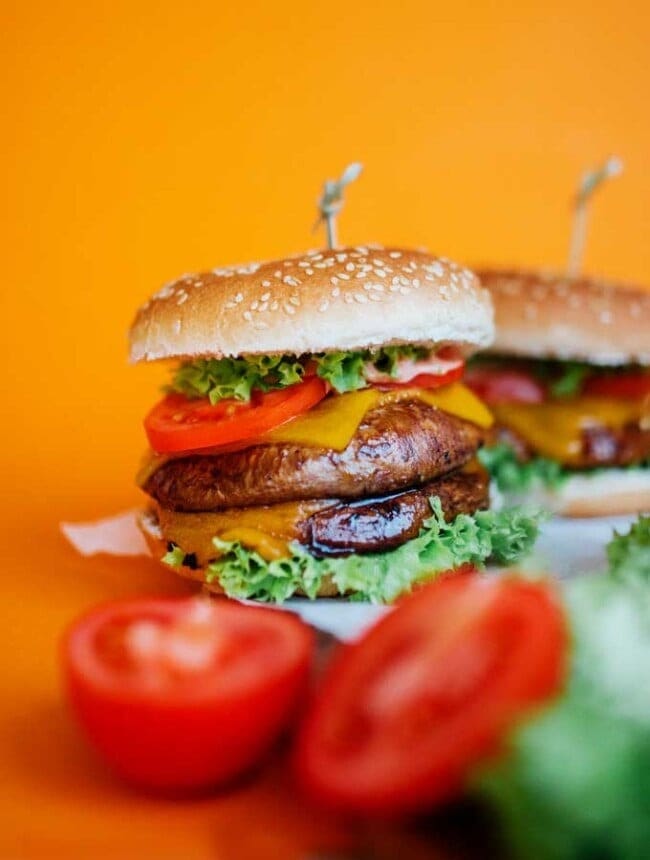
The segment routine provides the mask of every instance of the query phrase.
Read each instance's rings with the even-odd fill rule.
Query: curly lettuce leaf
[[[627,533],[622,534],[615,531],[614,536],[607,547],[607,555],[611,577],[621,580],[629,580],[634,579],[645,582],[650,587],[650,516],[640,516]]]
[[[200,359],[182,364],[176,371],[170,386],[172,391],[184,394],[189,398],[208,397],[213,405],[223,399],[233,399],[248,401],[254,389],[264,392],[289,386],[300,381],[305,373],[304,365],[293,356],[253,356],[243,358]]]
[[[538,534],[539,516],[517,510],[481,511],[472,516],[461,514],[449,523],[445,521],[439,499],[431,499],[432,515],[425,523],[419,536],[388,552],[368,554],[353,554],[344,558],[317,559],[295,543],[291,557],[267,562],[257,553],[236,542],[213,541],[222,555],[209,566],[208,580],[217,580],[230,597],[282,602],[300,590],[312,599],[316,596],[325,577],[331,577],[340,592],[349,594],[352,599],[368,600],[374,603],[390,603],[419,581],[468,562],[481,566],[489,559],[502,564],[510,564],[526,555],[531,548]]]
[[[429,354],[425,348],[408,345],[386,347],[376,350],[324,353],[302,356],[286,355],[199,359],[182,364],[175,373],[169,390],[184,394],[189,398],[208,397],[213,405],[223,399],[249,400],[254,389],[264,392],[291,386],[303,378],[307,364],[315,364],[317,374],[340,393],[357,390],[367,386],[364,371],[367,364],[372,364],[379,370],[394,376],[399,361],[404,358],[419,359]]]
[[[503,442],[491,447],[485,447],[479,450],[478,457],[481,462],[488,470],[501,492],[524,492],[536,486],[542,486],[548,489],[557,489],[566,481],[570,474],[559,462],[541,457],[535,457],[525,463],[519,461],[514,450],[508,445]]]

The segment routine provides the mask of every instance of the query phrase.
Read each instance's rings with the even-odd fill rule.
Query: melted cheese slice
[[[629,423],[641,421],[644,413],[644,405],[638,401],[629,401],[606,398],[585,398],[562,401],[557,400],[539,404],[522,403],[495,405],[492,409],[498,422],[516,432],[538,454],[568,465],[579,464],[582,448],[582,430],[592,427],[604,427],[616,430]]]
[[[185,552],[195,554],[200,568],[218,555],[213,542],[215,536],[228,541],[238,541],[248,548],[255,550],[268,561],[290,555],[289,544],[299,538],[297,523],[306,519],[316,512],[330,507],[334,502],[330,500],[307,501],[283,503],[275,505],[225,510],[221,512],[185,513],[170,511],[158,506],[157,515],[160,528],[166,539],[182,547]]]
[[[250,444],[281,443],[296,444],[343,451],[354,436],[366,413],[377,406],[392,402],[417,398],[431,406],[486,429],[492,425],[493,419],[489,410],[469,389],[460,383],[453,383],[440,389],[405,388],[384,392],[371,388],[325,398],[312,409],[257,439]],[[166,462],[174,457],[188,456],[186,452],[175,455],[162,455],[151,452],[144,459],[135,479],[139,486],[144,486],[151,476]]]

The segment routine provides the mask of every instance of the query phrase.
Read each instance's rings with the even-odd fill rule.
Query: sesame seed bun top
[[[584,277],[572,278],[560,274],[541,271],[476,269],[478,276],[491,293],[495,311],[496,335],[490,351],[494,353],[518,355],[525,357],[584,361],[599,365],[650,364],[650,292],[633,286]]]
[[[359,349],[404,343],[430,345],[454,343],[469,354],[493,341],[493,314],[489,296],[472,272],[446,259],[437,258],[425,252],[372,245],[310,252],[282,260],[229,267],[184,277],[164,287],[138,311],[130,331],[130,357],[132,361],[251,354],[306,353]]]

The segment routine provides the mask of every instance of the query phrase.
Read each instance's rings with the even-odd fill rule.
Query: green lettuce
[[[525,462],[519,461],[515,452],[512,447],[503,442],[491,447],[485,447],[479,450],[478,457],[482,464],[487,468],[500,491],[505,492],[523,492],[540,485],[549,489],[555,489],[559,487],[566,481],[570,474],[559,462],[541,457],[535,457]]]
[[[182,364],[176,371],[170,387],[172,391],[184,394],[189,398],[208,397],[213,405],[223,399],[235,399],[248,402],[254,389],[265,392],[288,386],[300,381],[304,374],[304,366],[293,356],[252,356],[244,358],[200,359]]]
[[[615,531],[614,536],[607,548],[607,553],[610,575],[614,578],[620,580],[635,580],[640,581],[650,586],[650,516],[641,516],[631,527],[627,534],[620,534]]]
[[[303,378],[306,366],[311,363],[315,365],[317,374],[340,393],[361,389],[367,386],[364,372],[366,364],[371,363],[379,371],[395,375],[398,363],[403,358],[421,359],[429,353],[426,349],[408,345],[400,345],[377,350],[325,353],[304,356],[286,355],[247,356],[238,358],[200,359],[184,363],[176,370],[169,390],[184,394],[189,398],[208,397],[213,404],[225,399],[249,400],[254,389],[265,392],[286,387],[294,384]]]
[[[419,536],[388,552],[368,554],[355,554],[342,558],[317,559],[296,543],[291,557],[270,561],[237,542],[213,541],[221,554],[209,567],[207,577],[209,581],[216,579],[230,597],[280,602],[289,598],[299,590],[312,599],[316,596],[325,577],[331,577],[338,590],[354,599],[383,603],[392,601],[419,581],[468,562],[481,566],[489,559],[502,564],[510,564],[527,555],[538,534],[539,516],[516,510],[476,512],[473,516],[462,514],[449,523],[445,521],[439,499],[435,498],[431,500],[432,515],[425,523]]]
[[[573,644],[568,686],[562,696],[533,719],[522,725],[510,740],[507,754],[476,778],[476,789],[496,808],[508,841],[516,857],[540,860],[582,860],[590,857],[611,860],[641,860],[647,856],[650,843],[650,684],[647,677],[650,658],[650,518],[643,517],[624,535],[616,534],[608,547],[609,571],[607,576],[579,578],[564,587]]]

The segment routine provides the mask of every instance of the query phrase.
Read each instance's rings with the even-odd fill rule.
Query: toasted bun
[[[371,246],[310,252],[283,260],[224,268],[182,278],[166,286],[139,310],[130,332],[130,356],[132,361],[209,356],[221,357],[249,354],[306,353],[357,349],[392,344],[408,343],[427,345],[454,343],[470,353],[491,343],[493,336],[493,315],[488,293],[482,289],[473,273],[448,260],[419,251]]]
[[[167,551],[167,542],[162,533],[155,514],[151,511],[142,511],[138,518],[138,524],[144,536],[153,558],[163,564],[162,559]],[[223,589],[217,581],[206,581],[207,570],[201,566],[195,569],[183,566],[171,568],[165,564],[167,570],[171,569],[183,578],[187,578],[202,584],[204,589],[215,594],[224,594]],[[340,596],[338,589],[326,575],[317,594],[320,597],[333,597]],[[298,590],[297,594],[304,594]]]
[[[484,270],[476,270],[481,281],[491,292],[495,310],[496,336],[490,352],[537,358],[569,359],[604,365],[619,365],[631,363],[650,364],[650,291],[590,278],[572,278],[552,273],[512,270]]]
[[[571,476],[558,490],[537,490],[530,493],[526,498],[505,496],[504,502],[508,504],[525,502],[535,504],[556,514],[568,517],[579,518],[645,513],[650,512],[650,468],[636,470],[611,468],[593,473],[578,474]]]

